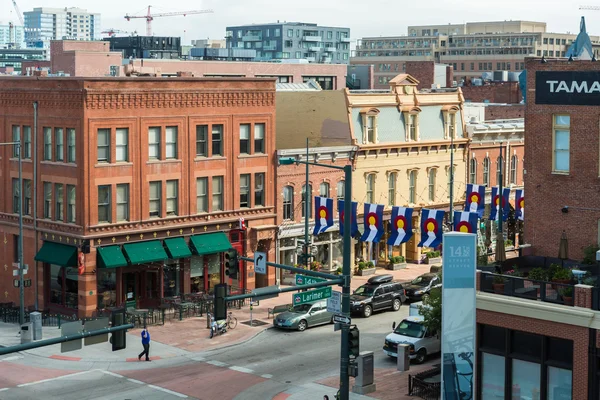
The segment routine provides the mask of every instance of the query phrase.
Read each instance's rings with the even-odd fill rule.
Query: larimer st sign
[[[293,295],[293,306],[301,304],[315,302],[313,301],[323,300],[331,297],[332,293],[332,289],[330,285],[326,287],[317,289],[305,292],[301,292]]]
[[[572,105],[586,105],[591,106],[600,105],[600,71],[537,71],[535,78],[535,89],[536,93],[535,100],[535,104]]]

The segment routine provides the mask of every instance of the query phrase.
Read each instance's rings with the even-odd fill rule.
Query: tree
[[[424,318],[424,325],[431,331],[441,333],[442,317],[442,301],[441,288],[433,288],[428,295],[423,298],[423,305],[418,307],[420,313]]]

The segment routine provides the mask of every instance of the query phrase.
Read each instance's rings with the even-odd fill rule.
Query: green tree
[[[441,332],[442,318],[442,303],[441,288],[435,288],[430,291],[430,293],[423,298],[423,305],[418,307],[420,313],[424,318],[424,324],[430,331]]]

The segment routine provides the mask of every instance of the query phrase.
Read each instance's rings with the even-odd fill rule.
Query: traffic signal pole
[[[352,211],[352,166],[347,164],[344,168],[345,177],[344,188],[344,216],[343,239],[343,260],[342,273],[344,280],[342,288],[342,314],[347,317],[350,317],[350,303],[351,261],[351,241]],[[350,387],[349,374],[349,325],[341,324],[341,347],[340,370],[340,400],[349,400]]]

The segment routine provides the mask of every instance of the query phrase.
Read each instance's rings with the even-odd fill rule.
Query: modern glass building
[[[40,48],[49,48],[50,40],[59,40],[63,39],[78,40],[101,40],[100,18],[100,14],[89,13],[87,10],[78,8],[55,8],[39,7],[24,13],[25,37],[27,47]]]

